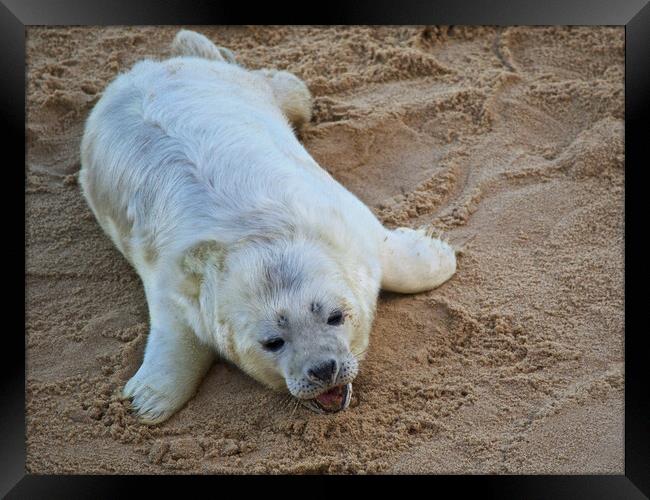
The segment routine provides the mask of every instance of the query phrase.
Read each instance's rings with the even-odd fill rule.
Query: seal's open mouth
[[[315,411],[322,413],[332,413],[340,411],[348,407],[351,398],[352,390],[352,383],[346,384],[334,387],[312,399],[304,401],[305,406]]]

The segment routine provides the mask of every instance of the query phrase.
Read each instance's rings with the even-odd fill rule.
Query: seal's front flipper
[[[456,258],[454,249],[448,244],[440,239],[431,237],[426,231],[406,228],[399,228],[395,230],[387,230],[381,246],[380,253],[382,272],[382,289],[401,293],[415,293],[435,288],[449,279],[456,272]]]
[[[214,358],[212,348],[201,343],[194,333],[173,323],[173,319],[166,317],[167,313],[158,314],[158,308],[155,318],[152,314],[152,327],[147,340],[143,363],[137,372],[127,383],[122,394],[124,398],[132,399],[132,405],[142,423],[150,424],[160,423],[166,420],[179,409],[192,397]]]

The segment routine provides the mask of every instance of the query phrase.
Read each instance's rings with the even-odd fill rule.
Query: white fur
[[[407,228],[399,228],[388,233],[381,247],[382,273],[382,289],[403,293],[416,293],[435,288],[449,279],[454,273],[456,269],[455,251],[445,242],[436,238],[431,238],[423,229],[415,230]]]
[[[174,50],[184,55],[163,61],[144,60],[114,80],[107,88],[87,120],[81,148],[82,162],[80,180],[85,197],[103,229],[135,268],[143,282],[150,313],[150,331],[142,365],[123,390],[145,422],[161,422],[173,414],[192,396],[213,358],[214,349],[265,384],[280,389],[288,387],[296,397],[311,397],[318,389],[305,385],[303,366],[325,351],[341,362],[338,383],[347,383],[357,374],[356,362],[366,350],[380,283],[385,288],[407,293],[439,286],[455,272],[454,250],[439,241],[409,230],[387,231],[364,204],[320,168],[298,141],[291,128],[309,120],[312,105],[306,85],[292,74],[270,70],[250,71],[225,61],[221,50],[200,34],[184,31],[175,38]],[[289,311],[291,326],[291,349],[274,356],[260,348],[260,335],[276,332],[278,311]],[[327,313],[344,306],[350,317],[341,327],[327,327]],[[281,291],[272,280],[283,280],[294,272],[300,279]],[[308,311],[309,304],[317,300],[320,312]]]

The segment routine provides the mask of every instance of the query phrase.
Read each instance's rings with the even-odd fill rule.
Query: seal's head
[[[226,335],[228,346],[224,349],[238,366],[262,383],[279,390],[287,390],[312,410],[320,412],[335,412],[346,408],[350,403],[352,381],[357,375],[359,362],[367,347],[374,302],[359,291],[364,282],[350,275],[343,262],[316,241],[304,240],[252,244],[230,256],[227,263],[228,272],[222,285],[228,292],[225,300],[220,301],[220,316],[230,332]]]

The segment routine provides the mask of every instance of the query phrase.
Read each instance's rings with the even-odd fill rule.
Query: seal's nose
[[[334,377],[338,370],[338,366],[336,360],[330,358],[330,360],[323,362],[317,364],[313,366],[308,370],[308,374],[309,378],[314,379],[321,382],[328,383],[332,381]]]

